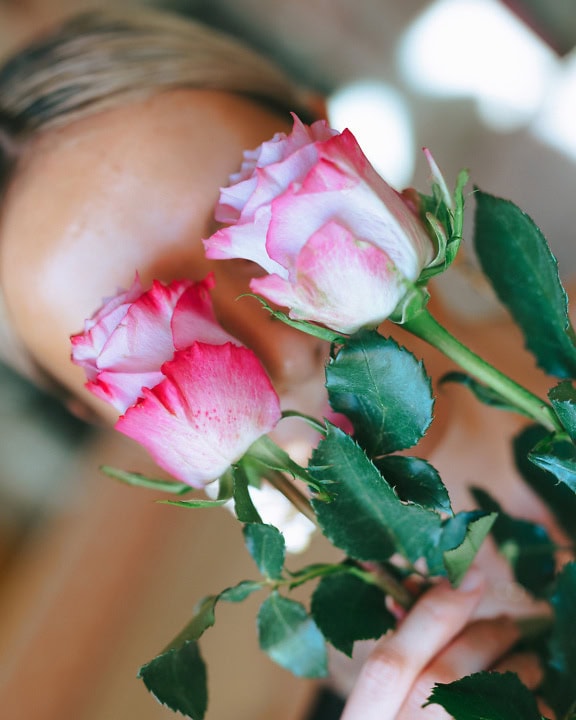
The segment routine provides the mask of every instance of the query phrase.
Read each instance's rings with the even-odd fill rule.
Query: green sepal
[[[439,176],[433,187],[433,196],[419,195],[420,214],[430,233],[435,238],[437,245],[437,253],[431,264],[423,270],[418,280],[419,284],[428,282],[432,277],[446,271],[453,262],[459,250],[463,235],[464,197],[464,187],[468,181],[469,175],[465,169],[459,173],[453,199],[449,195],[444,179]]]
[[[385,338],[373,331],[365,331],[353,336],[350,340],[329,363],[326,369],[326,384],[332,409],[346,415],[354,426],[355,438],[370,456],[377,456],[411,447],[423,437],[432,420],[433,398],[430,381],[421,362],[390,338]]]
[[[492,528],[491,532],[500,552],[508,561],[513,569],[516,580],[536,597],[545,597],[554,578],[555,566],[555,547],[544,527],[529,521],[513,517],[504,512],[498,503],[482,488],[472,488],[471,492],[479,507],[484,511],[497,513],[497,518]]]
[[[260,607],[257,620],[260,647],[275,662],[299,677],[318,678],[327,676],[327,652],[324,637],[301,603],[284,597],[274,591]]]
[[[444,384],[450,382],[460,384],[468,388],[473,394],[477,400],[488,406],[507,411],[518,413],[530,417],[532,417],[521,408],[508,402],[502,395],[492,388],[480,382],[466,373],[458,371],[452,371],[444,375],[440,380],[440,384]]]
[[[239,464],[241,467],[246,459],[265,469],[287,473],[307,483],[311,489],[322,494],[322,491],[315,482],[312,476],[301,466],[290,457],[287,452],[274,443],[268,436],[262,436],[254,443],[250,447],[244,457]]]
[[[551,435],[540,441],[528,455],[529,460],[538,467],[549,472],[558,480],[569,488],[572,492],[576,493],[576,446],[567,436]]]
[[[157,503],[175,506],[183,508],[198,509],[220,507],[226,504],[229,500],[222,499],[222,500],[195,499],[187,501],[185,500],[180,501],[172,500],[159,500]]]
[[[442,706],[454,720],[544,720],[538,709],[534,695],[523,684],[515,673],[480,672],[448,684],[436,684],[428,700],[426,705],[437,704]]]
[[[386,480],[394,489],[402,501],[419,505],[424,508],[451,515],[453,514],[448,491],[436,469],[424,459],[408,456],[394,455],[373,460],[374,464]]]
[[[563,426],[570,437],[574,442],[576,439],[576,388],[568,381],[563,381],[549,391],[548,396],[555,411]]]
[[[248,489],[248,478],[241,465],[233,468],[234,478],[234,502],[236,515],[239,521],[245,523],[262,523],[262,520],[254,505]]]
[[[219,596],[215,595],[204,598],[199,604],[192,620],[161,654],[140,668],[138,675],[143,681],[147,688],[161,704],[194,720],[202,720],[206,713],[208,698],[206,668],[201,656],[197,641],[206,629],[214,625],[214,608]]]
[[[252,293],[244,293],[237,298],[252,297],[259,301],[263,308],[269,312],[272,317],[295,329],[318,338],[325,341],[339,343],[344,342],[347,336],[338,333],[325,327],[317,325],[304,320],[294,320],[281,311],[273,309],[263,297]]]
[[[150,478],[139,473],[128,472],[123,470],[104,465],[99,468],[103,473],[110,477],[130,486],[137,487],[179,495],[182,495],[193,491],[194,488],[182,482],[163,480]]]
[[[497,517],[497,513],[491,513],[477,518],[468,523],[463,541],[458,546],[443,553],[443,560],[449,580],[454,587],[458,587],[475,558],[483,542],[490,531]]]
[[[262,575],[271,579],[281,579],[285,556],[285,543],[283,535],[276,527],[266,524],[250,523],[244,526],[243,532],[246,546]]]
[[[400,300],[388,318],[391,322],[401,325],[406,323],[421,312],[427,305],[430,299],[430,295],[426,288],[404,279],[403,284],[404,291]]]
[[[567,297],[558,275],[557,262],[540,230],[528,215],[511,202],[477,190],[476,195],[475,246],[483,271],[490,281],[499,299],[508,309],[523,332],[526,345],[535,357],[539,366],[548,373],[560,377],[576,377],[576,359],[575,334],[569,319],[567,309]]]
[[[441,517],[436,513],[418,506],[403,504],[396,494],[354,439],[336,427],[327,423],[328,434],[314,450],[308,470],[320,485],[326,484],[332,496],[331,502],[312,501],[321,528],[328,539],[352,558],[367,561],[384,561],[397,551],[411,563],[425,555],[429,546],[437,543],[441,530]]]
[[[356,576],[346,573],[324,576],[320,581],[312,597],[311,608],[312,617],[327,640],[339,650],[351,658],[354,644],[358,640],[377,639],[395,626],[396,621],[385,605],[385,595],[381,589],[365,582]]]

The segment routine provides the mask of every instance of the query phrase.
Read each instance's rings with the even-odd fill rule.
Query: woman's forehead
[[[56,351],[67,358],[67,336],[78,331],[104,297],[129,284],[138,269],[146,283],[154,277],[167,280],[184,275],[199,279],[208,271],[201,240],[212,231],[214,207],[220,187],[240,165],[243,149],[254,147],[278,130],[289,129],[277,115],[239,96],[214,91],[180,90],[159,94],[144,101],[105,112],[44,133],[31,143],[7,192],[0,220],[0,273],[8,307],[18,332],[37,358],[53,352],[53,334],[66,338]]]

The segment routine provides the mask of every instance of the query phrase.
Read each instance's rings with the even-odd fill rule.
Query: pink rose
[[[319,322],[339,332],[352,333],[363,327],[375,327],[392,314],[407,292],[407,284],[417,280],[421,272],[434,259],[434,246],[412,202],[408,202],[375,172],[350,132],[336,133],[322,120],[308,127],[295,117],[292,135],[279,134],[256,150],[246,154],[241,172],[231,178],[231,186],[222,190],[216,218],[230,224],[205,241],[207,257],[216,259],[243,258],[257,262],[269,275],[251,280],[250,288],[275,304],[289,308],[291,317]]]
[[[173,357],[175,351],[188,347],[196,340],[218,345],[233,340],[215,320],[209,293],[215,282],[211,276],[198,283],[187,280],[174,281],[166,286],[155,280],[150,290],[144,292],[137,275],[131,288],[105,301],[104,305],[91,319],[86,321],[84,331],[72,337],[72,361],[84,368],[88,381],[86,386],[95,395],[109,403],[122,413],[142,396],[143,388],[152,388],[164,379],[161,369],[162,364]]]
[[[161,369],[164,379],[152,389],[143,388],[143,397],[117,421],[115,428],[140,443],[148,450],[158,465],[189,485],[200,488],[219,477],[232,464],[241,458],[253,442],[273,429],[281,417],[279,399],[259,360],[249,349],[228,343],[221,345],[210,345],[196,341],[190,348],[175,353],[173,360],[164,364]]]

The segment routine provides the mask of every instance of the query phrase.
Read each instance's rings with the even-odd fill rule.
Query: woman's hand
[[[348,700],[341,720],[439,720],[449,717],[438,705],[422,708],[436,682],[448,683],[467,675],[487,669],[515,671],[527,687],[534,688],[540,682],[542,674],[536,657],[528,653],[506,654],[519,638],[519,632],[513,620],[505,618],[469,622],[481,598],[484,587],[483,577],[479,571],[472,569],[458,589],[452,589],[447,582],[442,582],[422,596],[394,633],[387,635],[378,642],[362,669],[355,687]]]

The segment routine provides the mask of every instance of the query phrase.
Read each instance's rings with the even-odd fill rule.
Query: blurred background
[[[571,0],[271,0],[142,0],[141,5],[152,5],[196,17],[239,36],[273,58],[303,84],[325,96],[332,126],[350,127],[382,176],[399,189],[411,184],[425,190],[429,176],[420,148],[429,146],[450,184],[460,168],[469,168],[473,182],[491,193],[512,199],[537,221],[558,257],[565,279],[576,272],[574,229],[576,222],[576,4]],[[173,586],[168,560],[219,534],[234,533],[226,519],[195,521],[193,533],[187,522],[161,513],[154,504],[123,489],[111,489],[112,482],[97,473],[97,462],[130,452],[119,441],[72,419],[59,405],[4,368],[0,370],[0,706],[11,720],[70,720],[173,717],[153,703],[133,677],[139,663],[148,659],[185,620],[198,594],[209,590],[203,577],[208,568],[199,566],[202,583],[189,576]],[[82,9],[106,6],[106,0],[0,0],[0,60],[60,17]],[[212,718],[304,718],[314,689],[287,685],[273,674],[258,706],[245,712],[241,700],[227,706],[224,695],[233,693],[227,679]],[[491,300],[457,274],[448,285],[446,300],[458,297],[458,312],[478,316],[496,312]],[[219,641],[208,652],[220,658],[236,620],[224,620]],[[111,520],[104,529],[90,524],[93,506],[109,508]],[[123,503],[143,505],[138,521],[122,523]],[[156,591],[139,595],[153,572],[157,572]],[[147,619],[156,611],[164,617],[151,628]],[[224,559],[214,572],[225,578],[228,567]],[[277,699],[291,691],[292,708]],[[145,572],[140,558],[145,551],[151,559]],[[132,545],[115,557],[131,534]]]

